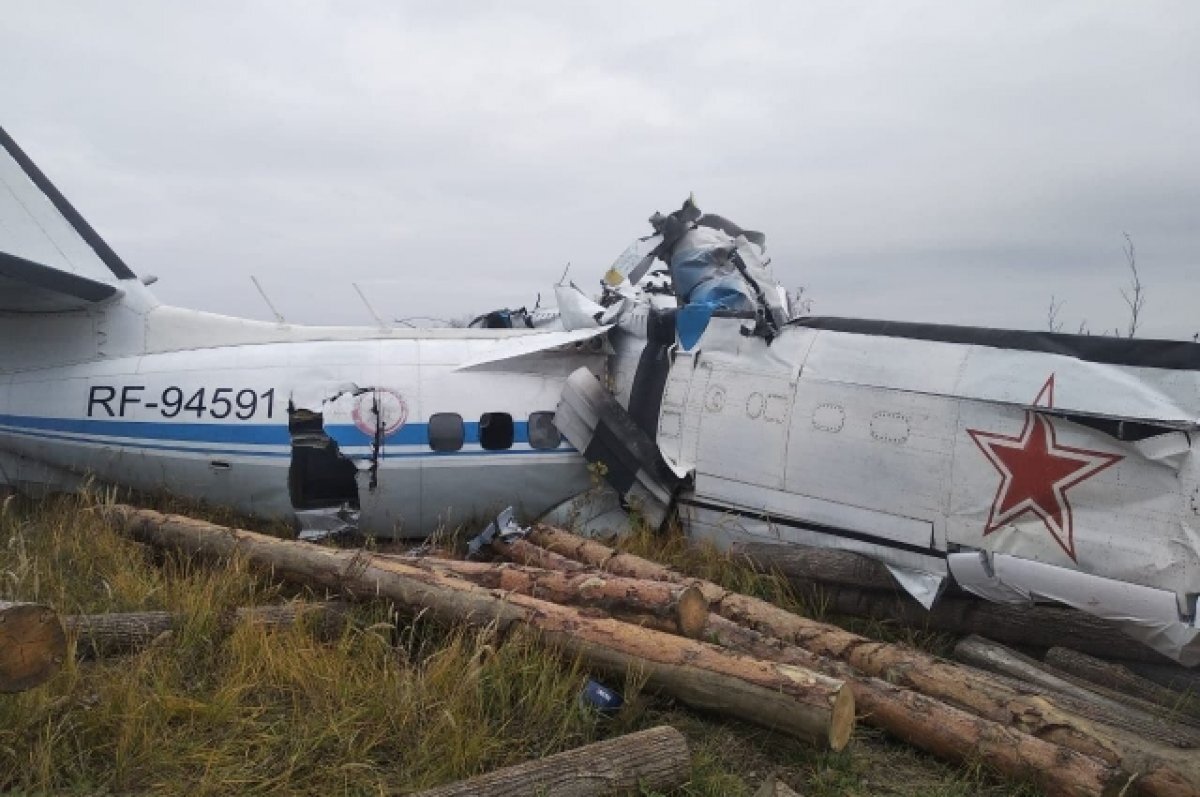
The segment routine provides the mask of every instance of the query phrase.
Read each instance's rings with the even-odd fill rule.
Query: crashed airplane
[[[676,513],[689,535],[725,546],[744,540],[829,547],[857,552],[885,563],[901,585],[928,608],[950,582],[994,602],[1053,601],[1118,622],[1131,636],[1189,666],[1200,664],[1200,486],[1194,437],[1200,418],[1200,344],[794,315],[771,273],[763,236],[687,204],[673,214],[652,217],[653,233],[617,259],[595,301],[570,284],[557,287],[558,312],[490,312],[468,329],[318,327],[245,320],[163,305],[0,128],[0,483],[26,490],[70,489],[85,477],[142,490],[164,490],[266,517],[290,519],[309,538],[353,527],[375,536],[416,537],[515,505],[523,517],[571,518],[586,528],[619,525],[630,507],[653,525]]]

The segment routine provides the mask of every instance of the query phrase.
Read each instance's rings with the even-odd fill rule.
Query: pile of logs
[[[507,629],[520,624],[538,630],[542,639],[600,671],[644,673],[650,687],[694,708],[721,713],[792,735],[824,749],[841,750],[851,739],[856,718],[949,762],[981,762],[1002,776],[1032,781],[1049,795],[1140,794],[1179,797],[1200,795],[1200,718],[1170,685],[1069,649],[1054,648],[1042,663],[980,638],[963,640],[953,662],[901,644],[880,642],[787,611],[775,605],[672,570],[656,563],[550,527],[536,526],[526,539],[493,542],[492,551],[505,561],[485,564],[432,556],[403,556],[326,548],[213,525],[184,517],[119,506],[107,510],[115,527],[145,544],[218,560],[239,557],[271,577],[327,591],[347,600],[387,600],[408,613]],[[74,618],[66,626],[95,650],[106,650],[99,620]],[[174,620],[164,615],[138,639],[169,632]],[[868,567],[850,576],[868,583],[882,575]]]
[[[1058,645],[1099,657],[1114,658],[1172,669],[1170,660],[1145,645],[1134,643],[1116,624],[1062,605],[1006,605],[985,601],[953,587],[928,611],[904,592],[882,563],[850,551],[765,542],[741,543],[735,545],[732,553],[763,572],[777,573],[787,578],[799,595],[823,607],[830,614],[897,622],[902,625],[959,635],[979,634],[993,640],[1016,646],[1045,649]]]

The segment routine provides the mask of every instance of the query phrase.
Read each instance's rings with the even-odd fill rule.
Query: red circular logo
[[[355,425],[366,435],[374,437],[379,430],[384,437],[392,435],[402,427],[407,419],[408,410],[404,397],[397,391],[385,388],[363,393],[356,398],[352,414]]]

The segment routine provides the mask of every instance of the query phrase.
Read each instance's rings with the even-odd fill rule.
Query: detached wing
[[[78,309],[120,297],[120,280],[136,279],[134,274],[18,146],[4,129],[0,127],[0,312],[54,312]]]

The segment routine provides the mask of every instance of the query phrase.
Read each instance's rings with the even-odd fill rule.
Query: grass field
[[[692,779],[673,795],[750,795],[772,770],[808,797],[831,795],[1035,795],[1032,788],[998,781],[978,767],[948,767],[861,725],[848,750],[823,754],[783,736],[721,718],[693,714],[642,690],[637,672],[616,683],[611,676],[596,676],[625,694],[626,707],[609,719],[579,707],[578,694],[589,674],[582,665],[540,645],[533,634],[497,634],[394,615],[383,605],[356,606],[353,625],[335,640],[322,642],[304,628],[270,632],[248,624],[223,632],[219,618],[233,608],[305,596],[255,578],[239,561],[211,564],[156,553],[115,534],[94,512],[95,498],[83,496],[32,502],[9,498],[0,509],[0,598],[45,602],[64,614],[165,609],[184,615],[183,627],[139,654],[70,663],[51,682],[26,693],[0,696],[0,793],[367,794],[404,793],[637,729],[669,722],[688,736],[693,752]],[[626,542],[631,549],[802,611],[779,580],[751,572],[712,552],[687,549],[679,539],[641,535]],[[189,512],[221,522],[250,523],[221,512],[190,507]],[[922,634],[909,641],[935,647],[943,640]],[[891,630],[876,626],[865,630],[885,635]]]

